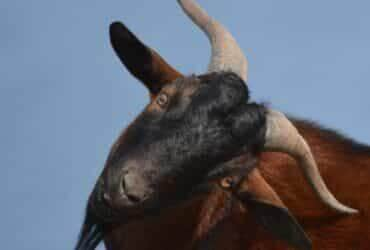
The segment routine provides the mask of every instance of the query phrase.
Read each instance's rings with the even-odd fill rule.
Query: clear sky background
[[[123,128],[141,111],[148,100],[146,91],[121,65],[110,46],[107,28],[112,21],[121,20],[131,28],[141,39],[155,48],[176,67],[185,74],[205,72],[210,52],[208,41],[190,22],[181,11],[175,0],[137,0],[133,1],[115,0],[102,1],[46,0],[1,0],[0,7],[0,165],[0,236],[1,248],[22,250],[37,249],[73,249],[80,227],[86,200],[102,168],[111,144]],[[285,0],[236,0],[230,1],[198,0],[204,7],[230,29],[249,58],[249,84],[254,100],[268,102],[278,109],[297,116],[311,119],[338,130],[362,142],[370,143],[370,14],[370,1],[316,0],[307,1]]]

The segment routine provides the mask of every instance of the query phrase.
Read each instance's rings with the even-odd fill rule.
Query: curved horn
[[[164,84],[171,82],[182,75],[172,67],[157,53],[142,42],[125,26],[119,22],[115,22],[110,25],[110,37],[112,46],[120,59],[132,75],[145,84],[150,91],[153,96],[158,93]]]
[[[196,25],[202,29],[209,39],[212,46],[212,54],[208,69],[209,72],[231,71],[241,76],[244,81],[247,82],[247,74],[248,64],[247,60],[239,46],[231,34],[222,25],[212,18],[193,0],[178,0],[185,13],[191,18]]]
[[[358,211],[342,204],[334,197],[328,189],[321,176],[311,151],[307,143],[290,121],[282,113],[268,109],[267,124],[264,149],[267,151],[271,151],[287,153],[295,159],[302,170],[306,179],[307,179],[311,186],[322,202],[323,202],[329,207],[341,213],[348,214],[358,213]]]
[[[297,160],[306,178],[318,196],[327,206],[341,213],[349,214],[356,213],[357,211],[342,204],[333,196],[326,186],[320,174],[313,156],[308,145],[291,122],[282,113],[268,109],[267,118],[267,129],[265,139],[265,150],[270,151],[276,151],[289,154]],[[209,16],[194,0],[177,0],[187,15],[203,30],[210,40],[212,47],[212,55],[209,67],[209,71],[223,71],[228,70],[234,72],[245,81],[247,80],[247,60],[241,50],[237,43],[230,33],[220,24]]]

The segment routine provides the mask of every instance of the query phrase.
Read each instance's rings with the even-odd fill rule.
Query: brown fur
[[[295,162],[286,155],[269,153],[262,155],[259,168],[264,177],[271,185],[280,197],[304,227],[313,241],[313,249],[364,249],[370,249],[370,158],[370,148],[355,144],[348,140],[336,136],[331,132],[325,131],[306,123],[298,121],[294,123],[310,145],[323,177],[329,188],[341,202],[360,210],[360,214],[351,216],[336,216],[333,212],[329,211],[317,199],[302,177]]]

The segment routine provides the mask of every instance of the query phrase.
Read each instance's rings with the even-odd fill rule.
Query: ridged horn
[[[297,161],[306,179],[322,202],[326,204],[329,207],[341,213],[348,214],[358,213],[358,211],[342,204],[331,194],[321,176],[310,148],[305,140],[299,133],[292,123],[287,119],[285,115],[277,111],[272,110],[268,110],[267,121],[267,126],[264,149],[267,151],[271,151],[287,153]]]
[[[208,69],[208,72],[230,71],[242,76],[243,81],[247,82],[247,76],[248,64],[247,60],[238,44],[234,38],[226,28],[211,17],[193,0],[177,0],[184,11],[202,31],[206,34],[210,41],[212,48],[211,58]]]

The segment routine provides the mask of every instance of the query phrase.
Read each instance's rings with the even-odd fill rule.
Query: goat
[[[356,143],[337,134],[306,122],[292,119],[293,125],[281,114],[251,102],[248,107],[243,104],[242,118],[236,117],[237,123],[243,125],[240,133],[237,125],[236,134],[243,138],[242,148],[248,145],[245,150],[235,148],[228,142],[212,145],[217,149],[236,151],[241,150],[244,155],[225,153],[218,150],[206,153],[212,161],[193,161],[196,167],[225,161],[232,155],[233,161],[222,165],[221,169],[243,165],[248,166],[248,175],[234,183],[235,176],[231,173],[226,177],[207,178],[208,191],[193,196],[180,204],[174,205],[155,217],[139,218],[135,221],[117,220],[115,212],[110,211],[102,217],[112,216],[113,220],[99,225],[94,225],[97,214],[102,215],[102,209],[93,206],[102,199],[112,207],[122,209],[133,218],[145,209],[141,202],[147,199],[148,189],[142,176],[133,175],[123,167],[120,156],[141,136],[132,135],[138,125],[149,121],[147,117],[140,117],[130,126],[113,147],[105,169],[90,199],[86,220],[78,249],[93,248],[103,237],[108,249],[244,249],[286,249],[287,245],[310,250],[311,245],[287,209],[296,217],[311,239],[315,249],[367,249],[369,239],[368,212],[370,207],[362,201],[370,196],[362,192],[368,187],[367,180],[370,174],[367,164],[370,154],[370,148]],[[238,93],[247,92],[242,83],[246,80],[247,62],[232,36],[221,26],[211,19],[193,1],[179,1],[187,14],[211,36],[213,54],[208,75],[185,78],[164,61],[158,54],[142,43],[123,26],[115,22],[111,27],[112,45],[127,68],[148,87],[151,93],[152,103],[145,109],[158,112],[158,106],[167,105],[170,96],[162,94],[163,89],[175,93],[180,89],[191,97],[205,83],[224,87],[218,89],[236,101],[249,98]],[[150,190],[149,195],[159,191],[154,197],[165,197],[161,204],[171,195],[163,189],[177,187],[175,192],[189,187],[181,182],[190,178],[183,174],[174,179],[164,185],[156,185],[157,190]],[[321,173],[331,189],[343,201],[359,209],[359,214],[348,216],[356,211],[339,203],[330,193],[318,173],[315,158]],[[318,196],[313,196],[303,185],[304,181],[297,170],[299,166],[303,169],[306,177]],[[148,164],[137,159],[123,161],[125,166],[135,166]],[[264,149],[276,150],[290,154],[296,161],[281,153],[260,152]],[[114,188],[121,187],[123,177],[125,197]],[[113,172],[117,170],[127,172],[122,176]],[[222,109],[231,104],[227,102],[221,105]],[[203,176],[196,176],[197,180],[205,180]],[[222,35],[220,40],[213,34]],[[230,90],[230,83],[236,88]],[[224,101],[217,95],[217,101]],[[236,107],[234,102],[230,108]],[[223,110],[225,114],[231,110]],[[235,196],[240,202],[235,202]]]

